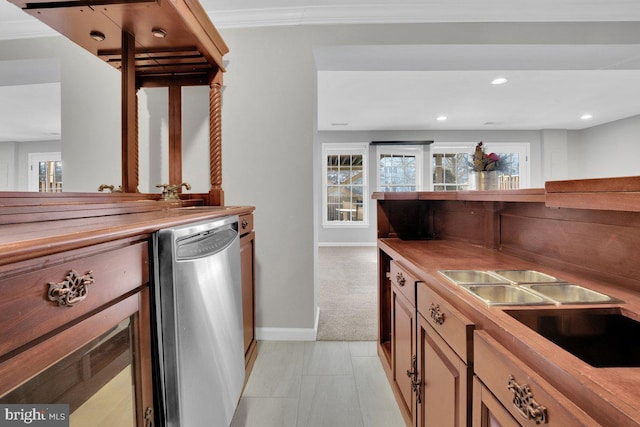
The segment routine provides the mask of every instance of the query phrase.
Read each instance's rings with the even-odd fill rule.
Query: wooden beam
[[[176,185],[182,183],[182,88],[178,82],[172,82],[169,86],[169,121],[168,125],[169,131],[169,184]]]
[[[122,32],[122,65],[121,80],[122,110],[121,123],[122,129],[121,133],[122,137],[122,187],[124,192],[138,192],[138,150],[137,127],[137,95],[135,67],[135,37],[127,32]]]

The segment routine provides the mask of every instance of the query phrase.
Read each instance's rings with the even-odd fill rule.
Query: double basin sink
[[[502,270],[488,271],[466,270],[445,270],[439,272],[444,276],[489,305],[512,306],[504,308],[504,312],[547,339],[590,365],[594,367],[640,367],[640,319],[629,318],[621,307],[611,306],[587,307],[575,307],[570,304],[594,304],[621,303],[622,301],[605,294],[574,284],[568,283],[547,274],[530,270]],[[521,308],[517,306],[540,306],[539,309]]]
[[[443,270],[439,272],[450,280],[489,305],[533,305],[592,304],[615,303],[620,301],[607,295],[575,284],[567,283],[557,278],[544,273],[532,270],[495,270],[491,271],[469,270]]]

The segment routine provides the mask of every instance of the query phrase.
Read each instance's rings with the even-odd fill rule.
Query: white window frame
[[[526,142],[485,142],[483,144],[488,153],[494,152],[499,153],[509,152],[518,153],[520,157],[520,180],[519,184],[520,188],[529,188],[531,180],[530,177],[530,143]],[[437,142],[431,145],[429,160],[429,184],[432,191],[434,187],[433,178],[433,170],[431,170],[433,162],[433,155],[443,153],[466,153],[470,155],[474,152],[477,142]]]
[[[361,228],[368,227],[369,205],[367,194],[369,194],[368,185],[368,176],[369,172],[368,167],[369,143],[324,143],[322,146],[322,167],[321,171],[322,175],[322,226],[325,228]],[[328,204],[327,200],[328,194],[327,161],[327,157],[334,154],[338,155],[351,154],[362,155],[363,163],[362,167],[363,171],[362,182],[363,192],[363,221],[328,221]]]
[[[28,153],[28,191],[33,192],[39,192],[39,162],[56,161],[61,161],[61,152],[39,152],[35,153]]]
[[[422,146],[411,146],[397,147],[380,145],[376,147],[376,184],[377,191],[382,191],[380,167],[381,155],[411,155],[415,156],[416,162],[416,183],[415,181],[416,191],[422,191],[423,183],[423,160],[424,154]]]

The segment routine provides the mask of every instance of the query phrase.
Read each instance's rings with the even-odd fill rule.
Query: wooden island
[[[378,353],[407,425],[488,426],[548,425],[559,426],[640,426],[640,284],[640,177],[548,182],[545,189],[463,192],[373,193],[377,201],[379,265],[379,322]],[[450,270],[495,271],[500,270],[537,271],[613,298],[605,301],[583,300],[578,303],[522,303],[499,292],[491,295],[495,300],[482,300],[468,290],[476,288],[453,282],[442,273]],[[493,288],[503,291],[502,285]]]

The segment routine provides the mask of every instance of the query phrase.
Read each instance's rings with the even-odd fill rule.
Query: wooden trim
[[[121,101],[122,107],[121,123],[122,129],[122,187],[124,192],[134,193],[138,192],[138,152],[137,129],[137,112],[135,62],[135,37],[124,30],[122,33],[122,60],[121,87],[122,97]]]
[[[18,386],[27,378],[31,378],[43,371],[52,364],[67,356],[69,348],[77,349],[110,330],[117,323],[137,312],[139,305],[139,294],[135,294],[130,297],[62,331],[49,339],[43,341],[21,353],[19,357],[9,358],[0,363],[0,376],[4,379],[0,384],[0,395],[4,395]]]
[[[220,71],[214,75],[210,84],[209,101],[209,142],[210,170],[211,200],[214,205],[224,205],[224,194],[222,190],[222,126],[221,122],[222,102],[221,90],[223,81],[222,72]]]
[[[169,118],[168,116],[169,139],[168,143],[169,147],[169,180],[168,184],[177,185],[183,182],[182,179],[182,87],[177,83],[171,83],[169,86]]]

